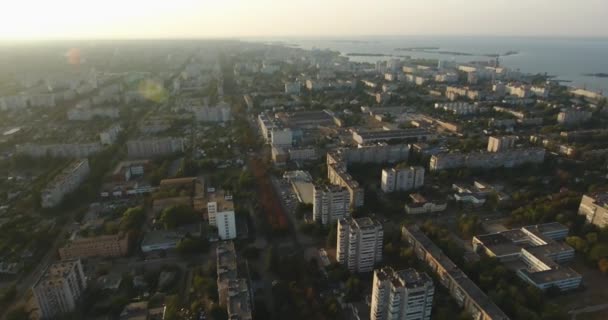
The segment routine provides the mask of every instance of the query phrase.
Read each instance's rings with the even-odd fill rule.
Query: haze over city
[[[0,17],[0,320],[608,320],[608,3],[604,0],[310,0],[306,1],[276,0],[3,0]]]
[[[307,36],[414,35],[456,35],[604,37],[608,36],[608,23],[605,17],[608,12],[608,2],[601,0],[582,0],[578,1],[558,0],[384,0],[374,1],[352,0],[319,0],[299,1],[253,0],[176,0],[172,1],[120,0],[94,1],[62,0],[28,0],[24,1],[5,1],[2,5],[3,18],[0,22],[0,40],[67,39],[194,38],[242,37]]]

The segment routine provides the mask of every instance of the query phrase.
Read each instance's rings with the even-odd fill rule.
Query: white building
[[[60,315],[74,310],[77,306],[78,301],[86,289],[86,280],[80,260],[64,260],[53,264],[48,267],[32,287],[33,296],[39,310],[42,319],[54,318]]]
[[[301,83],[298,81],[294,81],[296,82],[289,82],[285,83],[284,87],[285,91],[286,94],[295,95],[296,95],[300,94],[301,88]]]
[[[381,189],[387,193],[398,191],[405,191],[415,189],[423,186],[424,180],[425,168],[418,166],[412,167],[383,169],[381,179]]]
[[[487,151],[490,152],[500,152],[514,148],[517,137],[515,136],[500,136],[502,137],[491,136],[488,140]]]
[[[413,269],[408,269],[399,271],[395,271],[389,267],[385,267],[374,271],[370,317],[370,320],[427,320],[431,319],[432,304],[434,293],[434,287],[432,279],[425,273],[421,273]]]
[[[127,141],[128,158],[146,158],[171,154],[184,151],[184,138],[175,138],[167,137],[165,138],[155,138],[135,140],[131,140]]]
[[[230,106],[224,103],[223,103],[213,107],[206,106],[195,108],[193,108],[195,115],[197,121],[204,122],[227,122],[232,119]]]
[[[293,140],[293,133],[291,129],[287,128],[277,128],[270,130],[270,144],[274,146],[285,147],[292,146]]]
[[[350,194],[346,188],[334,185],[324,185],[322,186],[315,186],[313,190],[313,218],[315,221],[320,222],[324,225],[328,225],[338,220],[349,216]]]
[[[580,204],[578,211],[578,214],[583,215],[586,217],[587,222],[595,225],[601,228],[608,227],[608,193],[598,193],[600,194],[588,195],[583,195]]]
[[[49,208],[57,206],[63,200],[64,196],[76,190],[86,178],[90,171],[88,159],[78,160],[73,162],[52,180],[41,192],[41,206],[44,208]]]
[[[232,196],[228,195],[223,192],[209,194],[209,200],[207,205],[209,225],[213,226],[217,228],[220,239],[225,240],[235,239],[237,235],[236,228],[234,205],[232,200]]]
[[[354,219],[350,218],[338,220],[337,231],[337,241],[336,258],[338,262],[346,266],[352,272],[369,272],[373,270],[375,264],[382,260],[383,228],[379,222],[367,217],[366,218]]]
[[[557,117],[558,124],[576,124],[585,122],[591,119],[593,113],[588,111],[582,110],[572,109],[568,109],[560,112]]]
[[[38,158],[47,156],[63,158],[83,158],[88,157],[101,151],[102,147],[99,142],[93,142],[91,143],[75,143],[53,144],[33,144],[29,143],[22,145],[17,145],[16,150],[18,154],[25,154],[32,157]]]
[[[119,135],[122,131],[122,127],[120,125],[116,124],[105,130],[100,133],[100,140],[102,145],[109,145],[114,144],[114,143],[117,139]]]

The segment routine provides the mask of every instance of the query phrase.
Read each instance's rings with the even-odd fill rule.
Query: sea
[[[267,41],[279,41],[289,46],[295,46],[305,49],[329,49],[345,55],[349,53],[382,54],[389,56],[376,57],[362,56],[350,56],[351,61],[374,62],[405,55],[414,58],[425,58],[459,62],[482,61],[494,59],[483,55],[492,54],[504,54],[508,52],[517,52],[513,54],[501,56],[499,61],[502,66],[527,73],[552,75],[566,85],[602,92],[608,96],[608,78],[602,78],[586,75],[592,73],[608,73],[608,38],[557,38],[539,37],[435,36],[369,36],[367,37],[326,37],[322,38],[300,37],[265,39]],[[414,48],[431,47],[444,52],[399,51],[398,48]],[[473,55],[455,55],[448,52],[461,52]]]

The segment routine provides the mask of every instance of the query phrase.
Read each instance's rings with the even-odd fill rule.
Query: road
[[[570,314],[572,320],[576,320],[577,316],[581,314],[588,313],[596,312],[601,310],[608,309],[608,303],[604,304],[596,305],[592,306],[588,306],[583,308],[572,310],[571,310],[567,313]]]

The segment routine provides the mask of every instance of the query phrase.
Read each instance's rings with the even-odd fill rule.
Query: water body
[[[370,62],[391,59],[391,55],[405,55],[414,58],[426,58],[462,62],[489,60],[488,54],[502,54],[513,51],[518,53],[501,57],[499,62],[506,67],[528,73],[546,73],[554,76],[558,79],[572,81],[564,84],[600,91],[608,95],[608,78],[592,77],[584,74],[597,73],[608,73],[608,38],[539,38],[493,37],[470,37],[404,36],[402,37],[354,37],[314,38],[291,38],[273,39],[296,45],[305,49],[317,48],[338,51],[345,55],[349,53],[383,54],[388,56],[350,56],[351,61]],[[397,48],[416,48],[434,48],[445,53],[431,52],[398,51]],[[448,52],[469,53],[474,55],[456,55]]]

